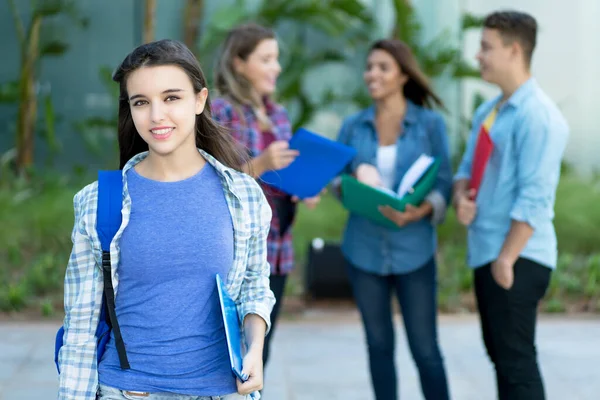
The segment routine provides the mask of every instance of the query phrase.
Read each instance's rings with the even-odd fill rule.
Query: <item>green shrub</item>
[[[17,283],[10,283],[7,285],[0,286],[0,310],[5,311],[19,311],[29,304],[30,298],[26,284],[22,282]]]
[[[54,315],[55,314],[55,310],[53,302],[49,299],[45,299],[41,304],[41,313],[43,317],[50,317]]]
[[[53,254],[44,254],[35,259],[31,267],[27,272],[24,278],[27,282],[33,294],[40,296],[53,293],[62,289],[64,274],[64,268],[60,268],[61,265],[66,265],[66,260],[60,258]]]
[[[42,176],[32,176],[28,182],[6,174],[0,186],[0,219],[2,223],[0,234],[0,308],[4,311],[17,311],[36,304],[39,296],[49,295],[51,299],[61,297],[65,269],[71,248],[70,238],[73,222],[73,197],[76,191],[83,186],[84,181],[75,182],[56,175],[46,174]]]
[[[544,306],[542,310],[549,313],[562,313],[566,311],[566,307],[563,301],[559,299],[555,298],[552,298],[545,303],[545,308]]]
[[[597,311],[600,306],[600,249],[596,243],[600,234],[600,206],[600,188],[592,182],[588,182],[568,174],[562,178],[557,193],[555,225],[558,237],[559,255],[558,266],[552,276],[543,307],[547,312],[564,312],[570,302],[584,310]],[[438,229],[439,246],[438,251],[438,297],[441,310],[453,311],[472,307],[472,303],[464,305],[466,296],[472,291],[472,271],[466,267],[466,229],[457,222],[454,212],[450,208],[444,223]],[[300,206],[294,230],[294,245],[298,267],[297,280],[301,281],[303,265],[305,261],[309,244],[313,238],[320,237],[328,241],[340,242],[348,212],[328,193],[314,211]]]
[[[80,178],[76,182],[53,176],[33,177],[29,183],[18,180],[0,183],[0,218],[2,224],[0,238],[0,310],[8,311],[21,310],[27,307],[39,307],[43,315],[49,315],[61,307],[63,278],[71,247],[70,237],[73,223],[72,196],[87,182]],[[559,262],[551,280],[542,308],[549,312],[562,312],[573,308],[600,312],[600,250],[596,245],[600,232],[600,208],[596,207],[600,200],[600,192],[595,185],[567,175],[561,182],[557,195],[555,223],[559,242]],[[454,212],[449,210],[445,223],[438,228],[438,293],[440,308],[446,312],[472,308],[472,272],[466,266],[466,229],[458,224]],[[298,294],[303,292],[303,268],[310,243],[316,236],[330,242],[340,242],[348,213],[331,194],[326,194],[316,209],[310,211],[300,204],[294,228],[294,248],[296,252],[297,270],[292,277],[288,294]]]

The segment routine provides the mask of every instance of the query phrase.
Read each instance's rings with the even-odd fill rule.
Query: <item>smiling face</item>
[[[195,93],[191,80],[182,68],[172,65],[141,67],[130,74],[127,80],[127,91],[129,98],[131,114],[136,130],[148,146],[151,153],[162,156],[172,155],[179,150],[188,146],[195,146],[195,128],[196,116],[203,112],[208,93],[207,89],[203,88],[199,93]]]
[[[277,79],[281,71],[281,67],[278,60],[279,56],[279,51],[278,44],[276,39],[263,39],[249,55],[245,61],[239,58],[235,59],[235,71],[245,77],[250,83],[259,96],[268,96],[274,93],[276,88]]]
[[[368,56],[366,69],[363,76],[369,92],[373,100],[381,100],[402,91],[404,86],[409,77],[403,73],[393,56],[386,51],[379,49],[374,49]]]

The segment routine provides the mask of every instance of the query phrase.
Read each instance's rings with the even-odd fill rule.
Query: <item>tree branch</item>
[[[143,43],[148,43],[154,40],[155,21],[156,5],[156,0],[145,0],[145,14],[143,32]]]
[[[23,23],[19,16],[15,1],[13,0],[8,0],[9,6],[10,6],[19,42],[19,46],[21,50],[22,56],[25,52],[25,33]]]
[[[194,53],[196,49],[196,43],[200,29],[201,18],[204,5],[204,0],[187,0],[185,9],[184,20],[184,42]]]

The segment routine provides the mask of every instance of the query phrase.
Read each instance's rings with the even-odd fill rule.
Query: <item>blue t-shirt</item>
[[[99,383],[123,390],[166,392],[199,396],[221,396],[236,392],[236,384],[231,369],[215,279],[217,273],[225,278],[233,262],[233,226],[220,179],[213,167],[207,163],[199,173],[185,180],[174,182],[160,182],[141,177],[133,168],[127,172],[127,182],[132,204],[130,220],[119,243],[121,258],[118,268],[119,286],[116,298],[116,310],[131,369],[121,370],[113,335],[99,366]]]

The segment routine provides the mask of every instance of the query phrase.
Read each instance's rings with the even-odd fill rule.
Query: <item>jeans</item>
[[[480,316],[483,340],[488,354],[495,367],[499,400],[544,400],[545,396],[543,383],[537,360],[537,354],[535,344],[535,332],[538,303],[544,295],[549,284],[551,273],[550,269],[528,259],[519,258],[514,266],[514,284],[508,291],[497,284],[491,273],[491,264],[476,268],[474,274],[475,292]]]
[[[445,369],[438,343],[437,336],[436,264],[434,258],[415,271],[406,274],[381,276],[363,271],[349,264],[347,268],[355,299],[361,314],[367,341],[371,378],[376,400],[394,400],[398,399],[397,376],[395,361],[395,339],[392,314],[391,299],[394,291],[399,301],[410,350],[419,372],[422,391],[426,400],[449,400],[449,393]]]
[[[279,314],[281,309],[286,281],[287,281],[287,275],[272,275],[270,277],[270,289],[274,294],[276,302],[270,315],[271,323],[271,328],[268,335],[265,338],[263,350],[263,365],[266,366],[269,357],[271,340],[276,328]]]
[[[173,393],[154,393],[137,395],[133,393],[100,384],[99,387],[99,391],[98,400],[246,400],[248,396],[245,396],[237,394],[233,394],[221,396],[199,396],[181,395]]]

